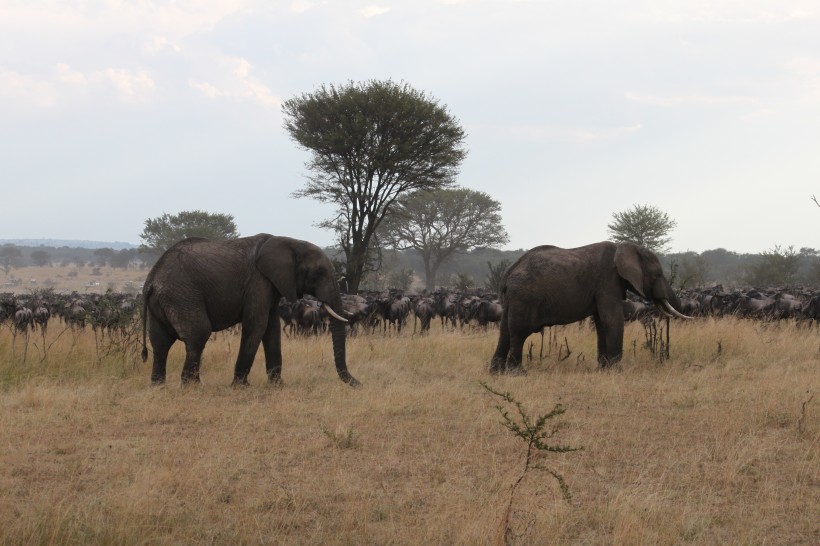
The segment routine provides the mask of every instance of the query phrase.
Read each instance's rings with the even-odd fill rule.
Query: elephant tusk
[[[673,318],[674,316],[667,311],[664,306],[659,306],[658,308],[661,313],[667,318]]]
[[[662,301],[662,305],[665,310],[664,312],[668,315],[672,314],[671,315],[682,319],[693,320],[695,317],[688,316],[681,313],[676,310],[671,305],[668,300],[664,299]]]
[[[339,315],[333,310],[332,306],[325,304],[324,306],[326,309],[329,315],[335,319],[340,321],[346,323],[349,321]]]

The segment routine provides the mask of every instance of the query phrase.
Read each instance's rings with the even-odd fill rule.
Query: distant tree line
[[[659,256],[667,272],[677,288],[695,289],[721,284],[727,287],[760,286],[793,286],[820,287],[820,251],[806,247],[798,249],[777,246],[760,254],[734,252],[721,248],[698,252],[667,253]],[[64,247],[32,247],[7,244],[0,247],[0,266],[7,275],[15,268],[32,266],[47,267],[56,265],[82,267],[146,268],[152,266],[158,257],[156,253],[135,248],[118,250],[107,248],[96,249]],[[506,250],[484,247],[456,253],[439,268],[437,286],[486,288],[497,291],[497,284],[507,267],[524,253],[526,249]],[[425,266],[423,253],[418,250],[401,250],[383,249],[382,268],[366,276],[361,288],[370,289],[424,287]],[[343,252],[329,247],[326,251],[333,259],[343,258]]]
[[[125,269],[130,267],[143,268],[152,266],[158,257],[156,253],[135,248],[116,250],[109,248],[60,247],[40,246],[35,247],[19,245],[7,244],[0,247],[0,266],[7,275],[14,268],[31,266],[44,267],[60,266],[91,267],[99,267],[106,266]]]
[[[694,252],[671,253],[658,255],[666,271],[677,289],[703,288],[722,284],[725,288],[754,286],[758,287],[793,286],[820,288],[820,252],[811,248],[794,249],[777,246],[762,253],[738,253],[721,248],[709,250],[700,253]],[[471,278],[472,286],[497,290],[497,283],[506,268],[524,253],[526,249],[512,250],[501,250],[490,248],[481,248],[457,254],[439,270],[439,286],[453,287]],[[367,277],[363,288],[381,288],[388,285],[398,288],[409,288],[396,281],[419,278],[423,287],[424,269],[422,257],[418,251],[389,251],[378,275]]]

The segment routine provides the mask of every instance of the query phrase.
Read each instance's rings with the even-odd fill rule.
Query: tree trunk
[[[364,257],[356,255],[357,249],[353,248],[348,256],[346,254],[346,277],[348,294],[358,294],[364,267]]]
[[[427,261],[425,261],[425,277],[426,289],[431,292],[435,290],[436,286],[437,273],[439,268],[438,265],[429,265]]]

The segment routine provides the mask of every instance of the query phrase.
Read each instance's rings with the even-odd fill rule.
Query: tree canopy
[[[611,240],[617,242],[631,242],[656,252],[665,252],[672,239],[669,234],[676,225],[675,221],[664,212],[655,207],[647,205],[634,205],[631,209],[613,214],[613,222],[607,225]]]
[[[311,154],[306,166],[310,173],[304,188],[293,193],[297,197],[307,197],[336,205],[334,217],[321,222],[318,226],[333,230],[346,258],[346,274],[349,291],[357,291],[364,272],[378,268],[378,246],[377,229],[396,201],[403,194],[418,190],[437,190],[451,185],[467,152],[464,147],[465,133],[455,118],[434,99],[404,83],[371,80],[363,83],[350,82],[341,86],[329,85],[286,101],[283,105],[284,127],[292,140]]]
[[[36,249],[31,252],[30,255],[33,264],[40,267],[43,267],[51,262],[51,255],[48,251],[41,249]]]
[[[759,287],[788,285],[794,282],[800,265],[801,255],[791,246],[785,248],[775,245],[773,249],[763,252],[758,260],[747,268],[747,283]]]
[[[232,215],[195,210],[193,211],[183,211],[173,215],[166,213],[157,218],[150,218],[145,221],[145,226],[140,236],[143,242],[143,247],[162,253],[181,240],[191,237],[204,237],[210,239],[236,239],[239,235]]]
[[[6,274],[8,274],[12,267],[19,267],[22,263],[22,252],[15,244],[4,244],[0,249],[0,265]]]
[[[458,252],[464,252],[480,247],[495,247],[508,242],[509,238],[502,224],[499,202],[483,192],[462,188],[431,191],[418,191],[401,196],[385,222],[382,236],[388,245],[401,250],[414,249],[420,251],[424,262],[426,286],[429,291],[435,289],[437,273],[441,265],[449,260]]]
[[[485,279],[485,286],[496,294],[500,293],[504,274],[505,274],[507,269],[512,265],[513,261],[509,259],[503,259],[494,263],[490,261],[487,261],[488,272]]]

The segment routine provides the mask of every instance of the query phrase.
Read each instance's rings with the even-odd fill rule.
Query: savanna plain
[[[597,371],[594,333],[586,324],[553,328],[544,339],[534,334],[525,346],[533,354],[524,377],[490,376],[486,370],[497,339],[497,330],[445,331],[435,322],[429,334],[360,334],[347,340],[348,366],[364,386],[351,389],[334,374],[330,337],[283,337],[283,386],[267,385],[261,350],[246,389],[229,387],[238,344],[237,332],[215,333],[206,348],[200,386],[182,388],[179,382],[184,347],[176,343],[169,360],[169,383],[163,388],[149,386],[150,362],[142,363],[134,337],[72,329],[53,318],[45,334],[0,328],[0,543],[7,544],[666,544],[817,545],[820,538],[820,329],[790,322],[766,323],[732,319],[704,318],[671,324],[670,360],[661,362],[645,347],[645,327],[633,322],[626,327],[624,360],[616,371]],[[503,426],[499,405],[517,418],[517,409],[483,387],[482,382],[520,402],[522,412],[534,419],[562,405],[550,444],[584,448],[566,453],[538,452],[525,473],[526,444]],[[566,499],[553,475],[544,466],[563,477],[572,498]]]

